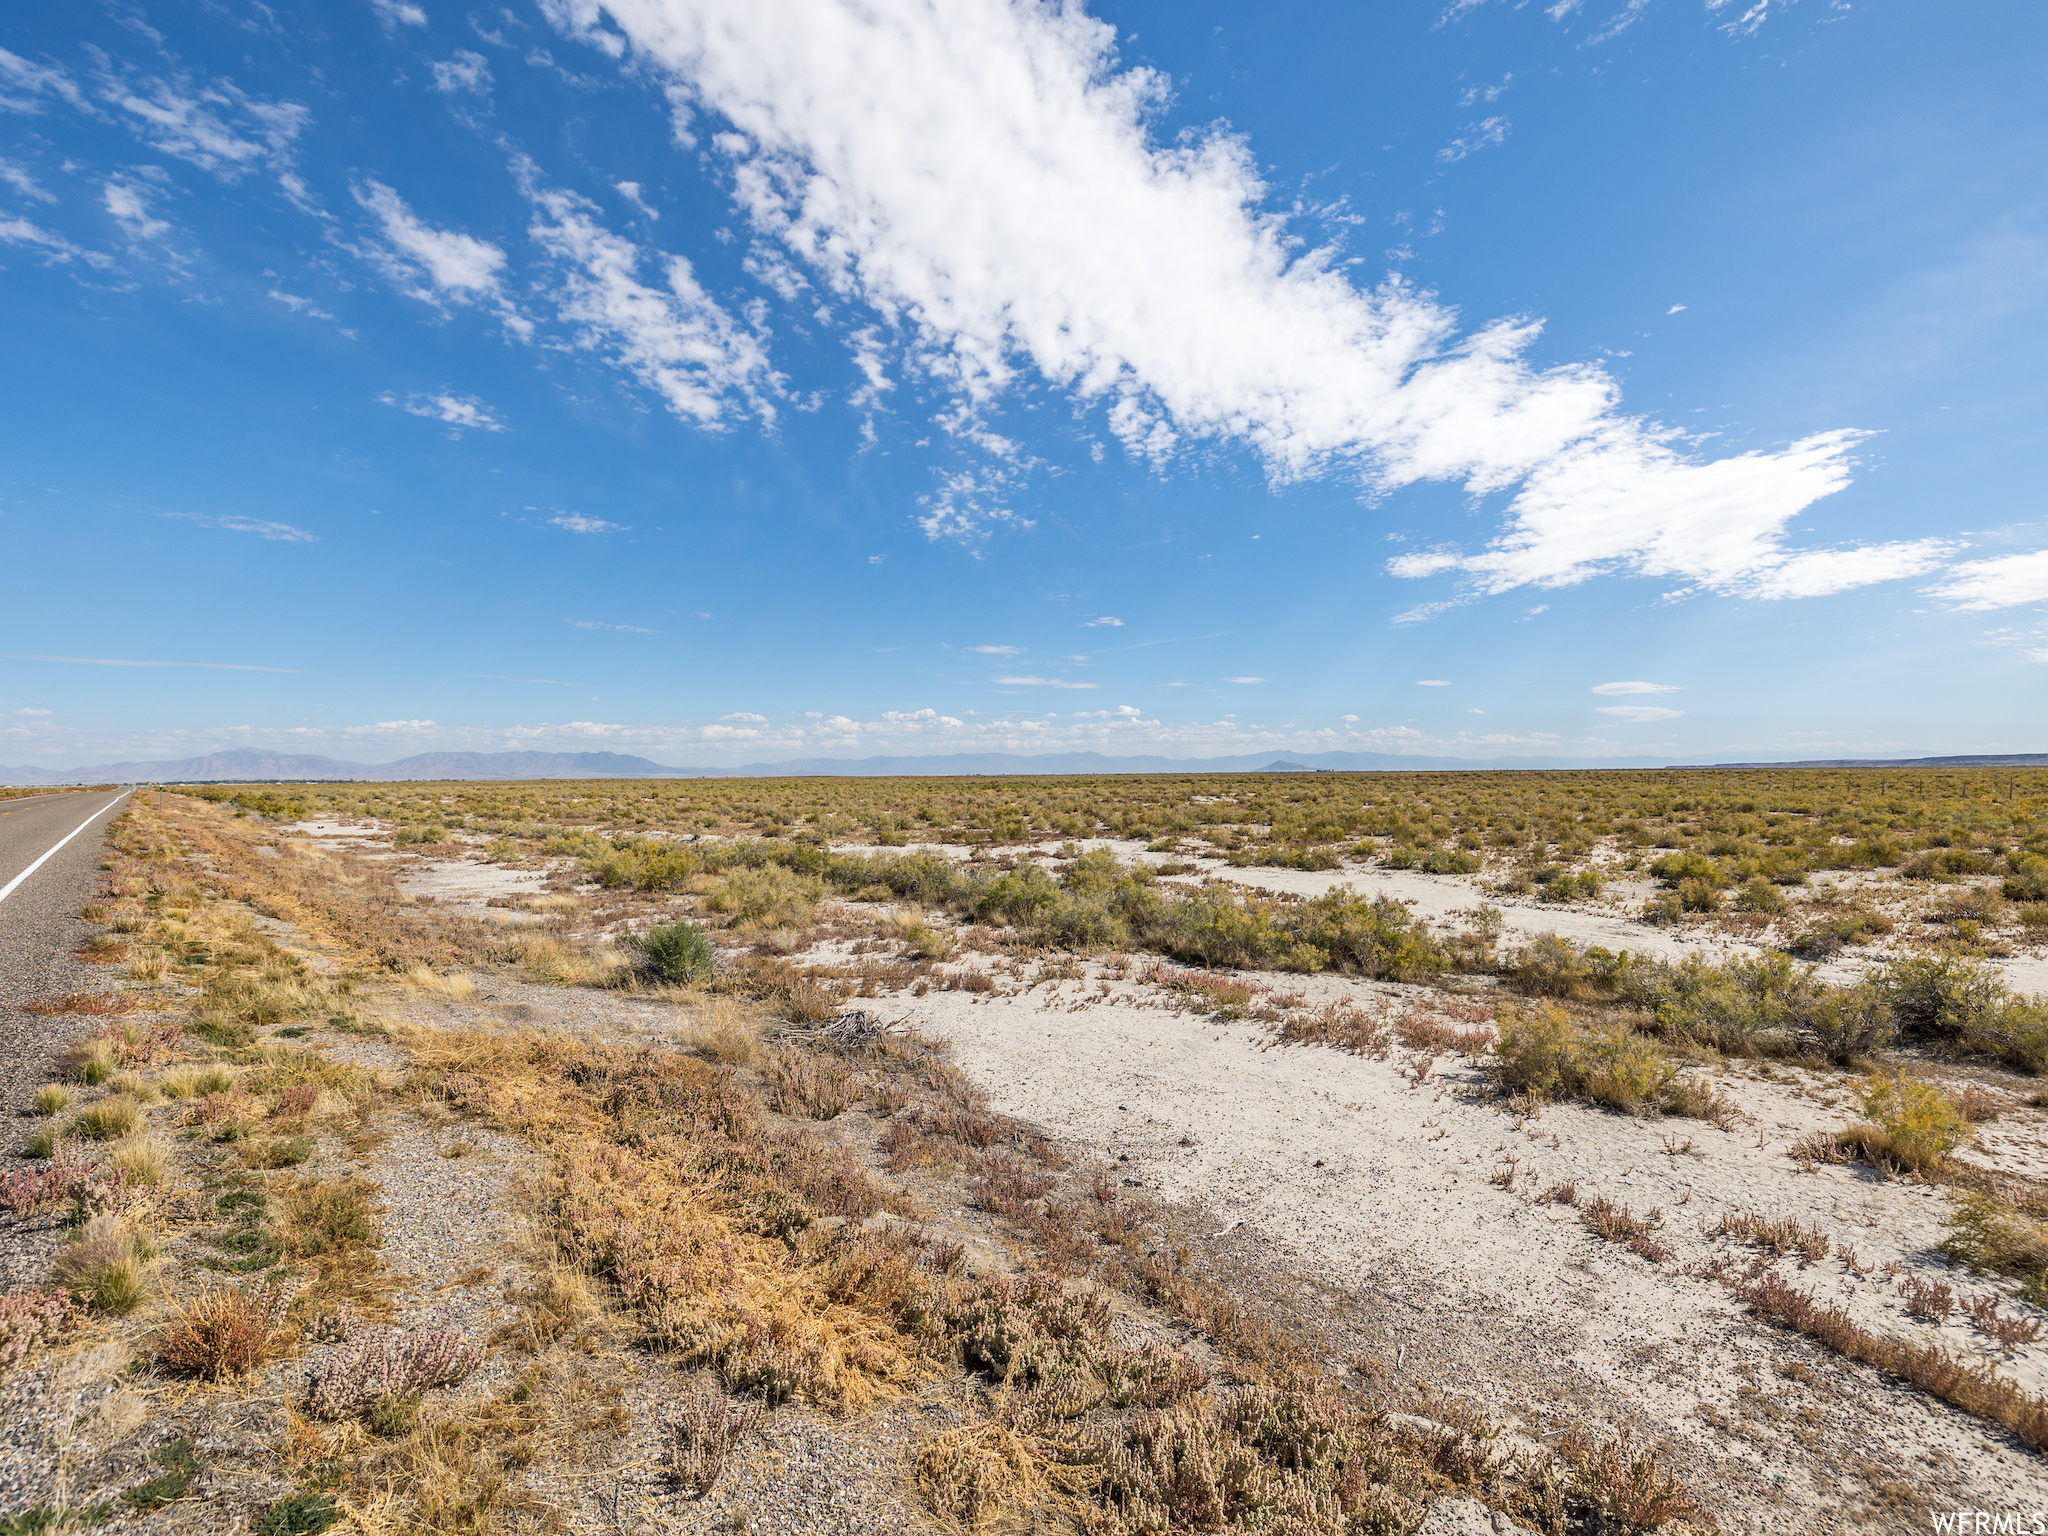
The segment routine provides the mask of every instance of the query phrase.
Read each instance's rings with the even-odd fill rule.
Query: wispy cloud
[[[548,518],[551,525],[577,534],[600,534],[627,530],[626,526],[575,512],[559,512]]]
[[[421,219],[392,187],[370,178],[352,188],[355,201],[375,217],[387,244],[368,252],[395,285],[411,297],[434,305],[504,299],[502,283],[507,260],[503,249],[492,243],[457,231],[438,228]]]
[[[1616,706],[1598,706],[1594,712],[1634,723],[1652,723],[1681,718],[1682,711],[1660,706]]]
[[[1265,683],[1269,679],[1258,676],[1231,676],[1222,679],[1226,682],[1239,685],[1252,685]]]
[[[579,329],[579,346],[606,356],[660,396],[674,413],[707,428],[722,425],[735,403],[770,424],[777,416],[770,397],[781,390],[783,380],[771,369],[762,339],[727,313],[699,284],[689,261],[677,255],[657,256],[653,262],[666,284],[658,288],[641,281],[642,254],[638,247],[597,223],[597,206],[575,194],[541,187],[534,166],[521,160],[515,167],[536,212],[528,233],[563,268],[552,298],[562,318]]]
[[[458,50],[451,59],[434,63],[432,69],[436,89],[444,94],[454,95],[463,94],[488,95],[492,85],[492,75],[487,61],[482,55],[466,50]]]
[[[60,67],[37,64],[0,47],[0,110],[31,114],[42,112],[46,97],[55,97],[80,110],[91,110],[83,93],[67,72]]]
[[[409,0],[370,0],[371,8],[389,32],[399,25],[425,26],[429,20],[423,8]]]
[[[13,187],[19,195],[45,204],[56,202],[55,195],[44,189],[26,169],[9,161],[0,160],[0,180]]]
[[[438,394],[411,394],[402,399],[388,391],[376,398],[382,403],[397,406],[412,415],[445,423],[452,429],[450,435],[457,436],[461,430],[470,429],[495,432],[507,429],[487,404],[476,397],[445,392]]]
[[[1455,163],[1484,148],[1503,143],[1512,125],[1505,118],[1494,116],[1469,126],[1463,134],[1438,151],[1436,159],[1442,163]]]
[[[321,308],[313,299],[274,288],[268,291],[267,297],[283,305],[295,315],[303,314],[309,317],[324,320],[333,320],[333,314]]]
[[[294,143],[312,122],[311,112],[302,104],[254,98],[224,78],[205,83],[183,75],[167,78],[109,69],[100,79],[99,95],[120,111],[131,130],[151,148],[205,170],[224,182],[235,182],[254,168],[282,169],[290,164]]]
[[[215,515],[180,513],[160,514],[175,520],[193,523],[197,526],[253,535],[274,542],[307,544],[319,541],[317,535],[285,522],[253,518],[239,515]]]
[[[1023,647],[1007,645],[979,645],[966,648],[974,653],[1012,657],[1022,654]]]
[[[9,654],[3,659],[85,665],[142,668],[186,668],[304,675],[304,669],[247,664],[234,664],[160,660],[97,658],[34,654]]]
[[[1941,581],[1928,589],[1931,595],[1965,612],[1984,612],[2036,602],[2048,601],[2048,550],[1961,563],[1950,569]]]
[[[80,247],[59,234],[42,228],[26,219],[0,219],[0,242],[37,249],[43,252],[46,265],[61,265],[77,259],[98,270],[112,266],[112,258],[103,253]]]
[[[1662,695],[1679,691],[1679,685],[1660,684],[1644,681],[1615,681],[1594,685],[1590,690],[1593,694],[1605,696]]]
[[[612,631],[645,635],[658,634],[662,631],[635,625],[573,619],[566,621],[572,626],[580,629],[598,631]]]
[[[1124,627],[1125,623],[1122,619],[1110,616],[1101,616],[1084,621],[1083,627]]]
[[[1445,687],[1450,686],[1449,680],[1437,679],[1421,679],[1416,681],[1415,686],[1424,687]]]
[[[1098,684],[1065,679],[1034,676],[1001,676],[994,679],[997,684],[1008,686],[1046,687],[1055,689],[1090,690],[1098,688]]]

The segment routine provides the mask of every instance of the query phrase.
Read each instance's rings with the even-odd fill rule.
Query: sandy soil
[[[1747,1320],[1724,1286],[1685,1272],[1717,1254],[1746,1260],[1748,1250],[1706,1235],[1724,1213],[1750,1211],[1815,1225],[1871,1272],[1861,1275],[1837,1258],[1783,1272],[1877,1327],[1983,1353],[1988,1343],[1955,1321],[1941,1328],[1909,1319],[1885,1265],[1956,1281],[1930,1253],[1943,1233],[1944,1195],[1837,1166],[1801,1172],[1786,1147],[1813,1129],[1841,1127],[1854,1111],[1838,1074],[1725,1072],[1719,1082],[1750,1122],[1728,1133],[1686,1119],[1646,1120],[1563,1104],[1525,1121],[1489,1101],[1471,1064],[1402,1053],[1382,1062],[1320,1047],[1280,1047],[1263,1027],[1178,1013],[1133,985],[1091,977],[1003,995],[938,992],[914,1002],[913,1025],[954,1042],[961,1062],[1004,1111],[1036,1121],[1076,1145],[1126,1161],[1128,1176],[1167,1199],[1211,1212],[1218,1245],[1247,1269],[1305,1277],[1329,1292],[1361,1349],[1426,1358],[1491,1412],[1554,1428],[1585,1408],[1680,1446],[1729,1531],[1778,1530],[1791,1509],[1825,1509],[1814,1530],[1892,1529],[1898,1502],[1992,1507],[2039,1495],[2042,1463],[1975,1420]],[[1588,1233],[1568,1206],[1538,1203],[1539,1192],[1565,1180],[1643,1212],[1660,1209],[1673,1259],[1654,1265]],[[1372,1007],[1407,1006],[1412,989],[1327,978],[1261,977],[1317,1003],[1343,994]],[[1999,1122],[1998,1143],[2031,1162],[2048,1152],[2048,1116],[2026,1110]],[[2048,1385],[2048,1346],[2034,1344],[1998,1364],[2036,1392]],[[1512,1166],[1512,1190],[1491,1182]]]

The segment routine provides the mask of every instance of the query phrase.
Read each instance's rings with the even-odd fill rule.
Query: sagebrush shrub
[[[706,980],[713,974],[715,953],[709,938],[691,922],[679,921],[650,929],[638,942],[638,947],[649,970],[662,980],[677,984]]]
[[[483,1346],[471,1340],[453,1324],[404,1330],[373,1331],[358,1325],[342,1341],[310,1380],[308,1404],[320,1418],[339,1419],[392,1399],[405,1398],[431,1388],[455,1384],[466,1378],[483,1359]]]

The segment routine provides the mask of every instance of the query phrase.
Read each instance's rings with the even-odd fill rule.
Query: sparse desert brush
[[[291,1257],[311,1257],[340,1253],[354,1248],[375,1246],[379,1240],[372,1200],[374,1186],[356,1179],[331,1180],[301,1179],[279,1189],[273,1206],[278,1244]]]
[[[1616,1022],[1581,1031],[1556,1004],[1540,1004],[1531,1009],[1502,1009],[1490,1069],[1495,1081],[1508,1093],[1527,1093],[1539,1098],[1564,1095],[1636,1114],[1683,1113],[1717,1119],[1719,1103],[1683,1092],[1678,1066],[1651,1042]]]
[[[90,1311],[119,1317],[135,1310],[148,1296],[148,1266],[155,1256],[155,1248],[146,1235],[118,1215],[106,1214],[92,1217],[74,1240],[60,1248],[52,1260],[51,1276],[54,1282]]]
[[[404,973],[402,981],[407,988],[425,995],[443,998],[452,1001],[466,1001],[475,996],[475,983],[468,975],[457,972],[444,974],[425,966],[414,966]]]
[[[2037,1306],[2048,1306],[2048,1225],[1991,1194],[1959,1191],[1954,1197],[1950,1217],[1950,1233],[1941,1250],[1950,1260],[1978,1270],[2004,1274],[2019,1280],[2023,1296]]]
[[[33,1100],[33,1112],[39,1116],[53,1116],[60,1113],[70,1104],[70,1093],[60,1085],[48,1084],[39,1089]]]
[[[679,1396],[667,1427],[670,1475],[684,1488],[700,1499],[711,1491],[734,1448],[758,1427],[761,1412],[756,1404],[738,1402],[711,1381],[699,1378],[691,1382]]]
[[[631,978],[632,967],[624,954],[607,947],[592,948],[544,935],[524,935],[518,942],[517,953],[533,980],[542,984],[564,986],[615,987]]]
[[[241,1375],[269,1359],[278,1341],[278,1332],[291,1301],[290,1293],[278,1287],[238,1287],[211,1281],[192,1294],[170,1299],[168,1317],[155,1338],[156,1358],[169,1370],[218,1381]]]
[[[1969,1138],[1968,1127],[1950,1100],[1931,1084],[1894,1073],[1872,1077],[1863,1084],[1859,1098],[1868,1122],[1850,1127],[1838,1139],[1846,1145],[1855,1145],[1871,1162],[1887,1162],[1915,1172],[1932,1172],[1941,1169],[1949,1154]]]
[[[639,938],[636,945],[649,971],[660,980],[672,983],[683,983],[708,980],[715,969],[715,952],[709,938],[693,924],[685,920],[655,927]]]
[[[70,1296],[60,1290],[30,1289],[0,1293],[0,1373],[18,1367],[36,1350],[57,1341],[73,1322],[73,1304]]]
[[[314,1376],[308,1395],[309,1407],[320,1418],[336,1419],[407,1399],[432,1388],[456,1384],[467,1378],[483,1360],[483,1347],[452,1324],[406,1330],[356,1329],[343,1338]]]
[[[765,928],[808,925],[825,892],[823,882],[815,877],[797,874],[779,865],[767,865],[757,869],[737,868],[726,876],[721,887],[711,891],[704,899],[706,910],[731,916],[735,923],[752,923]]]

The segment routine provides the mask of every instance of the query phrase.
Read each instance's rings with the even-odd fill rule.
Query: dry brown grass
[[[1844,1356],[1877,1367],[1973,1414],[2003,1426],[2032,1451],[2048,1450],[2048,1399],[2030,1394],[1985,1366],[1958,1357],[1941,1348],[1888,1338],[1863,1329],[1844,1311],[1817,1300],[1776,1275],[1767,1273],[1749,1284],[1736,1286],[1737,1294],[1765,1319],[1813,1338]]]
[[[170,1370],[215,1381],[241,1375],[270,1358],[280,1342],[279,1330],[292,1297],[279,1288],[238,1287],[215,1281],[168,1303],[168,1316],[154,1343],[156,1358]]]

